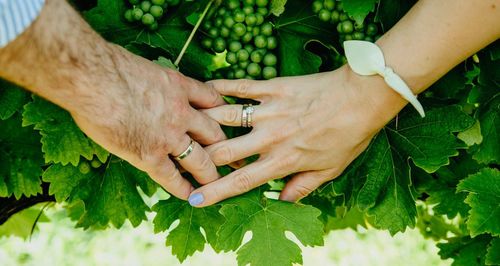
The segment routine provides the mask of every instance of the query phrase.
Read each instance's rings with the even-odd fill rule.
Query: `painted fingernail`
[[[197,206],[203,203],[204,199],[203,195],[200,193],[196,193],[189,196],[188,201],[191,206]]]

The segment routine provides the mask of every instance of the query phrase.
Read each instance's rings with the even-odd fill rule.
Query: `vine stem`
[[[174,63],[174,64],[177,68],[179,64],[188,47],[194,36],[200,25],[214,1],[215,0],[211,0],[207,5],[205,9],[202,14],[198,20],[189,37],[183,47],[180,53]]]

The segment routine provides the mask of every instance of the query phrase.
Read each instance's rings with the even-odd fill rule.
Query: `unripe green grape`
[[[337,24],[340,19],[340,13],[336,10],[335,10],[331,12],[331,16],[330,20],[331,18],[330,22],[334,24],[335,24],[336,22]]]
[[[78,166],[78,168],[81,174],[88,174],[91,170],[91,168],[88,162],[86,161],[82,161]]]
[[[267,8],[263,7],[259,7],[258,9],[257,7],[257,13],[263,16],[265,16],[269,15],[269,10]]]
[[[124,16],[126,20],[126,21],[131,22],[133,22],[135,20],[133,14],[133,10],[131,9],[127,9],[124,15]]]
[[[159,25],[157,21],[154,22],[154,23],[148,26],[149,30],[154,31],[156,31],[158,29]]]
[[[259,50],[256,50],[252,51],[252,52],[250,56],[250,60],[255,63],[259,63],[262,62],[263,56],[262,52]]]
[[[152,15],[156,18],[161,18],[163,15],[164,10],[163,9],[161,6],[153,5],[150,9],[150,11],[151,15]]]
[[[354,23],[354,29],[357,31],[364,31],[364,23],[358,24],[359,23]]]
[[[152,5],[153,4],[149,1],[145,1],[141,2],[140,6],[141,8],[144,12],[148,12],[150,9]]]
[[[323,1],[321,0],[315,0],[312,4],[312,9],[314,13],[319,13],[319,11],[323,9],[324,5],[323,7]]]
[[[261,34],[265,36],[271,36],[273,33],[273,25],[269,22],[263,23],[260,29]]]
[[[179,5],[180,1],[181,0],[167,0],[165,1],[169,4],[168,5],[172,6],[176,6]]]
[[[246,28],[246,32],[253,32],[253,27],[252,26],[248,26],[247,24]]]
[[[133,16],[134,20],[138,21],[141,20],[142,17],[144,13],[142,10],[143,9],[138,8],[134,8],[133,12]]]
[[[223,38],[219,37],[215,39],[213,43],[213,50],[218,53],[222,53],[226,48],[226,42]]]
[[[269,53],[264,56],[263,61],[264,65],[269,66],[273,66],[277,64],[277,59],[276,55],[272,54],[273,53]]]
[[[247,68],[247,73],[251,76],[256,77],[260,75],[262,70],[259,64],[255,63],[250,63]]]
[[[244,49],[248,51],[250,53],[252,53],[255,49],[253,45],[249,44],[245,44],[244,47]]]
[[[254,26],[256,24],[257,20],[256,16],[254,14],[251,14],[247,15],[245,19],[245,23],[250,26]]]
[[[231,64],[232,65],[237,63],[238,61],[237,56],[235,52],[228,52],[226,55],[226,59],[227,63]]]
[[[144,25],[152,25],[155,21],[155,19],[151,14],[147,13],[143,15],[141,20]]]
[[[352,38],[355,40],[363,40],[365,38],[365,34],[363,32],[359,32],[357,31],[352,34]]]
[[[246,74],[245,79],[254,80],[255,80],[255,77],[249,76],[251,75],[247,75]]]
[[[255,1],[257,6],[260,7],[266,7],[268,5],[269,1],[267,0],[257,0]]]
[[[241,37],[241,36],[245,35],[246,32],[246,28],[244,24],[240,23],[236,23],[233,27],[233,31],[236,35],[237,36]]]
[[[214,27],[213,27],[209,29],[208,34],[211,38],[215,38],[219,37],[219,32],[218,28]]]
[[[242,49],[242,44],[238,41],[231,41],[229,44],[228,49],[230,52],[234,52],[235,53]]]
[[[372,23],[371,23],[367,25],[366,30],[367,31],[365,31],[368,36],[375,36],[378,32],[378,28],[376,24]]]
[[[268,80],[276,77],[277,75],[277,71],[275,67],[274,67],[267,66],[263,68],[262,74],[264,79]]]
[[[212,26],[213,26],[211,21],[205,21],[202,25],[202,29],[207,32],[209,31]]]
[[[267,39],[266,37],[262,35],[259,35],[255,37],[254,41],[255,47],[260,48],[266,48],[267,46]]]
[[[333,11],[335,8],[335,0],[324,0],[324,7],[330,11]]]
[[[278,45],[278,41],[276,37],[274,36],[269,36],[267,39],[267,49],[271,50],[276,49]]]
[[[336,28],[338,33],[342,34],[343,32],[342,23],[338,23]]]
[[[241,23],[245,21],[246,16],[245,13],[242,12],[244,11],[238,10],[236,11],[235,12],[233,16],[234,21],[237,22]]]
[[[264,23],[265,20],[264,15],[260,14],[255,14],[256,18],[257,18],[256,25],[258,26]]]
[[[242,8],[244,14],[247,15],[254,14],[255,12],[253,7],[251,6],[244,6],[243,9]]]
[[[246,33],[241,37],[241,41],[244,43],[249,43],[251,42],[253,38],[253,34],[249,32]]]
[[[248,51],[244,49],[242,49],[237,52],[237,57],[239,62],[246,61],[249,59],[250,55]]]
[[[230,36],[231,32],[227,27],[223,26],[220,28],[220,32],[219,33],[221,37],[228,38]]]
[[[217,12],[218,15],[221,16],[225,16],[223,15],[227,14],[228,11],[227,10],[225,7],[220,7]]]
[[[221,71],[218,71],[214,72],[213,78],[216,79],[223,79],[224,77],[222,72]]]
[[[366,36],[364,39],[364,41],[373,42],[374,42],[374,41],[373,37],[369,36]]]
[[[223,27],[223,18],[221,17],[217,17],[214,21],[214,23],[215,27],[219,27],[219,29],[222,25]]]
[[[349,18],[347,14],[348,13],[342,12],[341,12],[339,16],[339,20],[341,21],[345,21],[349,20]]]
[[[321,21],[326,22],[330,21],[331,17],[331,13],[330,11],[326,9],[323,9],[319,11],[318,16]]]
[[[235,70],[234,71],[234,78],[239,79],[243,79],[246,75],[246,71],[240,68],[239,68]]]
[[[232,10],[240,7],[240,3],[239,0],[227,0],[226,4],[228,8]]]
[[[133,5],[135,5],[139,4],[140,0],[129,0],[129,3]]]
[[[353,23],[350,20],[346,20],[341,23],[342,27],[342,32],[348,34],[353,32],[354,27]]]
[[[246,69],[250,63],[249,61],[241,61],[243,62],[239,62],[238,65],[241,69]]]
[[[211,49],[213,44],[213,40],[212,39],[207,37],[208,38],[203,38],[201,43],[203,47],[207,49]]]
[[[151,0],[152,4],[160,6],[164,5],[166,2],[165,0]]]
[[[343,11],[343,3],[340,1],[339,1],[336,6],[336,9],[339,11]]]
[[[346,34],[344,37],[345,40],[348,41],[353,40],[353,38],[351,34]]]
[[[260,28],[261,27],[254,27],[252,31],[253,36],[255,36],[259,35],[261,31]]]
[[[92,168],[99,168],[102,164],[102,162],[97,159],[93,159],[90,164]]]
[[[226,16],[224,19],[224,25],[228,28],[230,29],[234,26],[235,22],[233,18],[233,17],[230,16]]]
[[[247,6],[254,6],[255,4],[255,0],[244,0],[244,5]]]
[[[235,74],[233,70],[229,70],[226,75],[227,79],[233,79],[235,78]]]

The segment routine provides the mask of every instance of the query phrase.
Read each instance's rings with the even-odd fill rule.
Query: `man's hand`
[[[218,178],[217,172],[207,153],[201,148],[200,144],[206,145],[226,139],[218,124],[202,113],[195,110],[191,105],[198,108],[209,108],[222,104],[223,100],[211,87],[184,76],[176,71],[164,69],[143,58],[133,55],[122,48],[108,43],[95,33],[64,0],[48,0],[38,19],[18,38],[0,50],[0,77],[16,83],[34,92],[68,110],[81,128],[88,136],[111,152],[126,160],[147,173],[168,191],[179,198],[186,199],[193,188],[189,182],[182,177],[169,157],[179,155],[188,147],[191,137],[198,142],[189,156],[180,162],[181,166],[193,174],[199,183],[205,184]]]

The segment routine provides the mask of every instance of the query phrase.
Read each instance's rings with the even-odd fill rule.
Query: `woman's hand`
[[[287,184],[281,194],[280,199],[290,201],[296,201],[307,195],[325,182],[339,176],[343,171],[368,145],[373,136],[405,105],[404,101],[387,87],[380,77],[357,77],[347,66],[336,71],[300,77],[280,78],[269,81],[252,81],[248,80],[232,81],[221,80],[210,82],[221,94],[257,100],[262,103],[256,107],[253,116],[253,130],[247,135],[217,143],[206,148],[212,159],[216,165],[225,165],[255,154],[260,154],[259,160],[192,192],[190,199],[191,204],[200,207],[210,205],[225,199],[248,191],[273,179],[281,178],[291,174],[297,173]],[[224,105],[203,111],[221,124],[231,126],[241,126],[242,105]],[[393,103],[388,108],[386,103]]]

